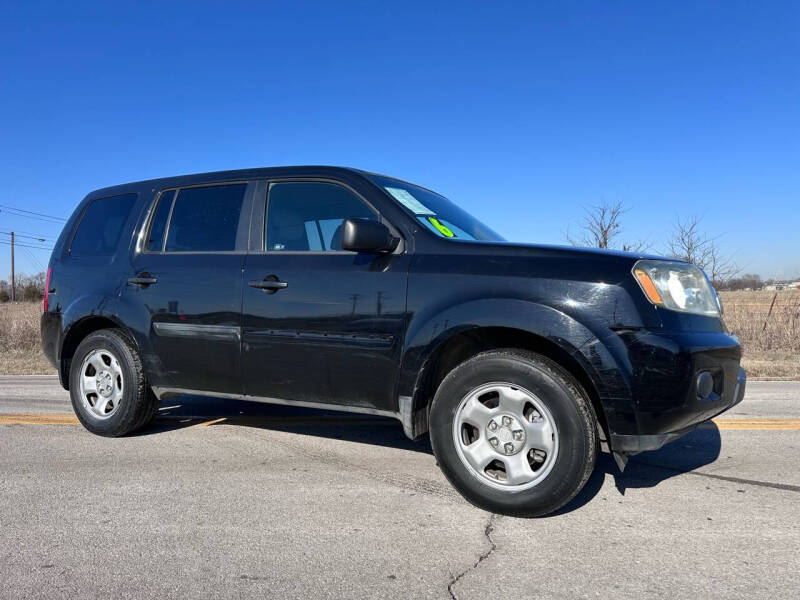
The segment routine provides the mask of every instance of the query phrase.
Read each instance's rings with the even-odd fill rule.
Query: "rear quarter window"
[[[130,214],[136,198],[136,194],[126,194],[122,195],[95,199],[86,208],[77,227],[70,246],[70,256],[78,256],[111,255],[116,251],[123,228]]]

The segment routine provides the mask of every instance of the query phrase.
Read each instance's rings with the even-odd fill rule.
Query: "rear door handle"
[[[270,293],[274,293],[280,290],[288,287],[288,282],[278,280],[274,275],[261,280],[253,280],[248,282],[249,286],[254,288],[261,289]]]
[[[128,283],[132,285],[136,285],[144,287],[157,283],[157,278],[146,276],[139,276],[135,277],[128,278]]]

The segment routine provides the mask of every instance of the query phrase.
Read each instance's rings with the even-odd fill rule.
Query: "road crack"
[[[452,600],[459,600],[453,589],[456,583],[466,575],[476,569],[497,549],[497,545],[492,536],[495,526],[497,514],[491,514],[489,519],[486,524],[484,530],[484,535],[490,546],[488,550],[481,554],[474,564],[453,578],[448,585],[447,589]]]

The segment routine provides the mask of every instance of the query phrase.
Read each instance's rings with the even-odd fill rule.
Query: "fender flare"
[[[434,314],[414,320],[410,323],[403,352],[398,383],[398,409],[406,434],[414,440],[427,431],[427,408],[430,398],[422,397],[421,388],[427,368],[443,346],[454,336],[473,329],[495,327],[520,330],[546,340],[571,356],[581,368],[593,385],[608,425],[620,418],[629,419],[632,412],[632,402],[625,350],[620,340],[599,324],[583,324],[573,317],[550,306],[513,298],[486,298],[471,300],[450,306]]]
[[[136,334],[119,318],[119,298],[101,295],[84,295],[78,297],[61,312],[62,322],[62,331],[58,346],[58,353],[56,358],[59,366],[59,377],[63,386],[68,381],[69,375],[66,371],[66,366],[63,354],[63,349],[65,344],[77,327],[89,319],[100,318],[106,319],[114,323],[116,327],[125,332],[134,342],[139,350],[141,357],[150,353],[149,339]]]

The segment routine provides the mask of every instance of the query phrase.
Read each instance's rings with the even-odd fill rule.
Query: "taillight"
[[[51,269],[52,268],[48,267],[46,275],[43,303],[43,311],[46,312],[48,311],[48,298],[50,286],[51,274]]]

